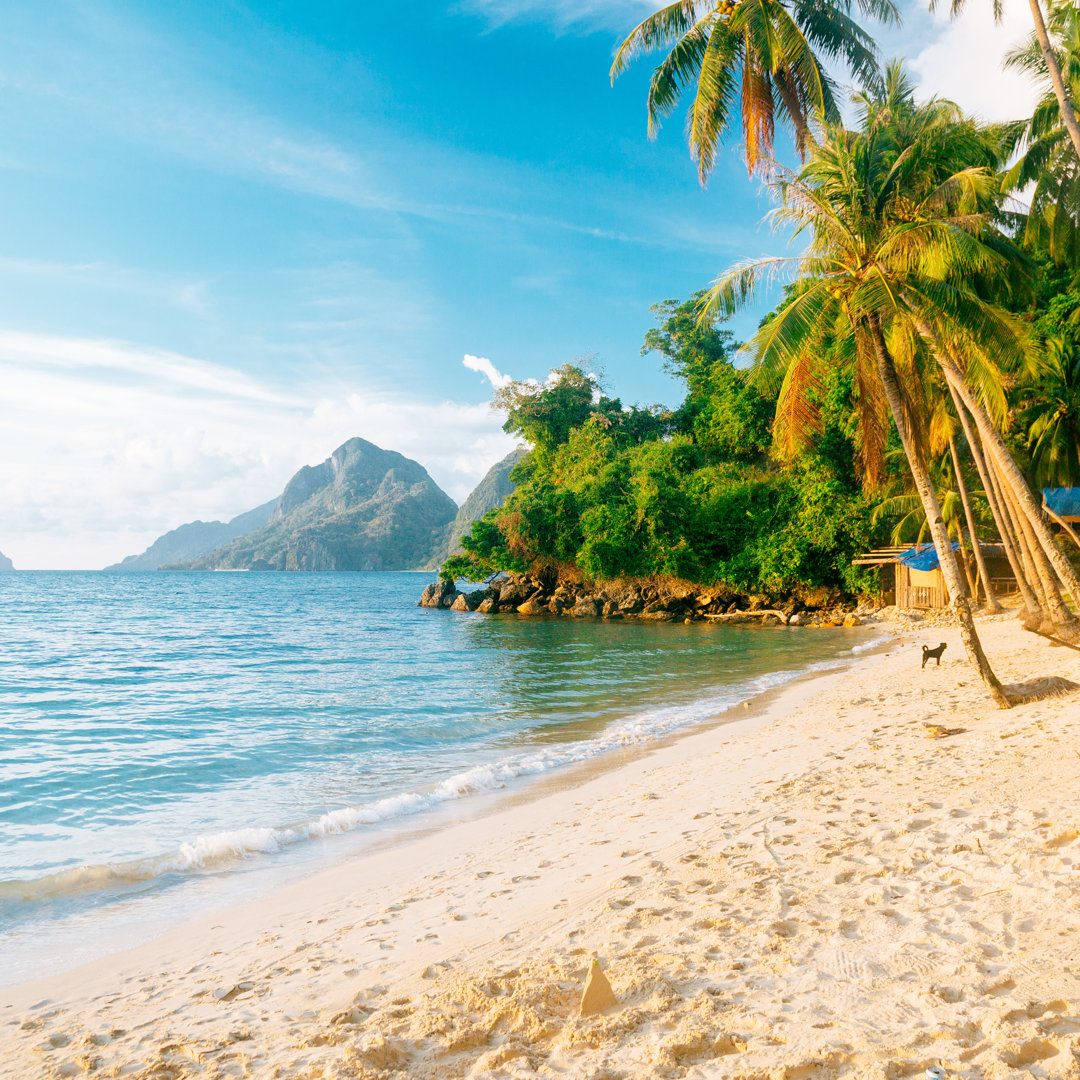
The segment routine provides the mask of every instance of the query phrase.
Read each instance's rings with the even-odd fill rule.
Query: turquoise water
[[[867,638],[865,633],[490,617],[420,609],[415,602],[431,574],[167,574],[19,573],[0,577],[0,952],[22,935],[164,891],[199,877],[237,875],[266,865],[305,857],[334,836],[374,831],[453,802],[686,727],[812,666],[837,662]]]

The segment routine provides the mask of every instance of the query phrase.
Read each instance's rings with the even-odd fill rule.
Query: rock
[[[455,584],[448,581],[440,581],[425,587],[419,605],[428,608],[436,608],[451,607],[459,594]]]
[[[762,626],[779,626],[784,624],[782,618],[778,615],[769,613],[761,617],[760,622]]]
[[[566,605],[563,597],[557,595],[553,595],[548,604],[548,610],[554,615],[562,615]]]
[[[575,617],[594,617],[600,614],[600,606],[595,597],[589,596],[580,596],[569,613]]]
[[[849,614],[844,618],[842,626],[847,627],[857,627],[862,625],[862,620],[857,614]]]
[[[604,603],[600,613],[605,617],[610,617],[618,611],[617,603],[611,600]]]
[[[505,610],[513,610],[526,601],[536,591],[534,586],[528,585],[521,579],[517,577],[511,577],[500,587],[498,599],[500,607]]]
[[[519,614],[532,617],[541,615],[545,613],[545,608],[537,599],[529,599],[517,607],[516,609]]]
[[[498,611],[498,600],[494,597],[488,595],[481,603],[476,610],[481,613],[486,614],[494,613]]]
[[[676,616],[670,612],[666,611],[654,611],[650,612],[643,612],[638,618],[648,621],[667,622],[675,621]]]
[[[790,616],[788,623],[789,626],[802,626],[804,623],[803,616],[797,612]]]
[[[459,593],[451,605],[451,610],[455,611],[466,612],[470,610],[467,602],[466,595]]]

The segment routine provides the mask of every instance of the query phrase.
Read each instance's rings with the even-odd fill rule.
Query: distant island
[[[0,553],[0,572],[5,572],[14,571],[15,568],[11,560],[11,559]]]
[[[217,521],[205,522],[198,520],[179,526],[160,537],[141,554],[128,556],[120,562],[103,568],[108,572],[133,572],[157,570],[166,565],[197,559],[266,524],[278,500],[273,499],[226,522]]]
[[[227,521],[191,521],[164,534],[144,551],[105,568],[109,572],[172,570],[403,570],[436,569],[452,553],[460,552],[460,541],[477,519],[500,506],[515,489],[508,475],[526,452],[519,448],[492,467],[459,509],[419,463],[358,437],[341,444],[322,464],[300,468],[279,497]]]
[[[424,569],[438,569],[447,558],[462,551],[461,542],[469,532],[473,524],[490,511],[499,509],[514,492],[515,486],[510,479],[511,470],[528,454],[524,447],[518,447],[492,467],[461,506],[432,557],[425,564]]]

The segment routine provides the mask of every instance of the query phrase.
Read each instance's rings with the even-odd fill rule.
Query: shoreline
[[[919,669],[916,626],[878,654],[857,654],[843,670],[785,684],[755,711],[653,744],[572,784],[553,774],[528,786],[549,788],[399,845],[359,856],[287,886],[267,898],[172,931],[150,944],[65,975],[0,992],[4,1075],[204,1076],[595,1076],[746,1076],[816,1062],[814,1076],[877,1076],[875,1062],[897,1055],[931,1064],[975,1050],[1002,1064],[968,1075],[1009,1075],[1002,1053],[1055,1077],[1071,1061],[1076,985],[1046,997],[1043,1011],[1006,1021],[1035,976],[1059,984],[1067,964],[1054,926],[1019,931],[1011,903],[1024,889],[999,865],[990,890],[949,901],[965,884],[942,882],[933,859],[914,860],[917,845],[943,851],[949,864],[986,858],[999,832],[1022,851],[1058,925],[1080,926],[1080,898],[1071,884],[1068,785],[1080,777],[1080,757],[1062,751],[1080,724],[1075,699],[1051,699],[997,713],[970,676],[954,630],[941,631],[951,645],[940,669]],[[982,623],[992,657],[1007,682],[1058,673],[1080,681],[1080,662],[1004,621]],[[597,951],[624,1006],[610,1015],[574,1021],[585,963]],[[997,956],[957,957],[956,922],[981,924]],[[1048,957],[1026,953],[996,993],[976,991],[1018,942],[1037,945]],[[970,817],[994,818],[1012,812],[1012,828],[979,827],[986,845],[972,845]],[[946,897],[949,915],[928,920],[919,898],[927,887]],[[998,805],[1003,784],[1013,799],[1063,803],[1053,811]],[[1005,1035],[1040,1022],[1045,1029],[1013,1053]],[[998,1007],[999,1040],[981,1017]],[[949,731],[942,740],[928,736],[926,723]],[[993,806],[976,789],[992,781]],[[1040,741],[1018,740],[1034,724]],[[988,769],[966,769],[981,754]]]
[[[188,852],[183,848],[126,862],[74,868],[21,884],[26,894],[36,894],[38,904],[74,904],[81,893],[102,898],[95,906],[73,907],[64,915],[42,919],[31,909],[17,929],[18,941],[0,939],[0,954],[18,969],[47,962],[50,979],[110,957],[117,934],[141,946],[173,930],[243,904],[256,892],[277,891],[344,861],[402,845],[431,833],[530,800],[549,789],[562,790],[688,735],[756,714],[760,704],[792,684],[846,668],[868,650],[881,649],[890,635],[877,633],[829,658],[718,684],[696,702],[653,706],[643,712],[633,712],[588,735],[565,742],[526,744],[427,785],[388,794],[372,802],[327,811],[321,817],[277,827],[260,825],[194,838],[185,848],[209,851],[207,861],[181,865]],[[55,934],[61,943],[50,957],[27,943],[33,932]],[[0,994],[27,980],[0,971]],[[87,935],[103,935],[94,949],[81,948]],[[248,841],[249,834],[259,841],[257,847],[237,849],[234,844]],[[55,876],[63,888],[54,894],[47,891]],[[280,837],[276,847],[267,848],[269,834]],[[55,955],[64,954],[63,966],[56,966]],[[79,960],[66,959],[74,946]],[[13,896],[19,883],[9,882]]]

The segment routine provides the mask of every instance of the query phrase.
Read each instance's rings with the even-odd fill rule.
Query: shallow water
[[[836,662],[868,638],[862,633],[478,616],[419,609],[416,600],[431,574],[110,574],[41,572],[0,575],[0,952],[26,933],[76,919],[201,876],[218,878],[301,857],[329,836],[376,827],[693,724],[814,666]]]

